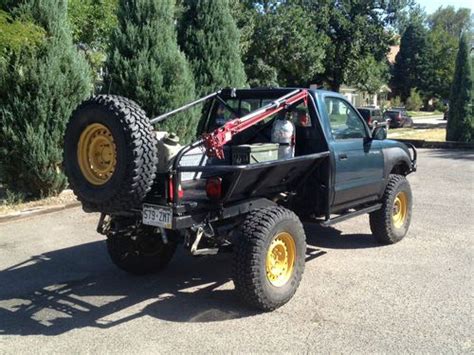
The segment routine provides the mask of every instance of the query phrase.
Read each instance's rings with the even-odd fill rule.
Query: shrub
[[[402,104],[401,100],[399,96],[394,96],[396,97],[391,98],[390,103],[390,107],[398,107],[402,106]]]
[[[410,91],[410,96],[407,98],[406,103],[406,109],[408,110],[415,111],[419,111],[423,103],[420,95],[416,89],[412,88]]]
[[[25,3],[16,9],[16,13],[24,17],[31,17],[37,25],[41,26],[46,31],[46,37],[35,49],[11,55],[8,60],[8,70],[0,71],[0,158],[3,182],[12,193],[24,193],[29,197],[40,197],[59,193],[66,186],[66,179],[61,171],[62,155],[62,143],[65,126],[74,108],[90,93],[91,87],[88,73],[89,69],[86,62],[73,46],[66,17],[66,4],[64,0],[33,0]]]

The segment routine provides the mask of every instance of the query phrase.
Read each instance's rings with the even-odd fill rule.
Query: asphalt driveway
[[[132,277],[116,269],[108,260],[103,238],[94,232],[98,216],[83,213],[79,208],[0,225],[0,353],[72,353],[231,352],[361,352],[438,352],[473,353],[473,279],[474,151],[424,150],[419,153],[419,171],[410,177],[415,199],[412,226],[408,236],[397,245],[381,247],[375,244],[370,234],[367,216],[344,222],[332,229],[307,225],[308,250],[306,271],[299,290],[291,302],[275,312],[258,314],[246,308],[233,292],[228,255],[195,258],[179,252],[166,271],[156,276]]]

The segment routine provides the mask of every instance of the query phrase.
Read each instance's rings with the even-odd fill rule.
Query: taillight
[[[368,119],[368,124],[370,125],[372,122],[372,117],[369,116]]]
[[[206,187],[206,192],[209,199],[216,200],[221,198],[222,192],[222,178],[220,177],[212,177],[207,180]]]
[[[398,118],[398,120],[401,120],[402,118],[401,113],[399,113]]]
[[[168,180],[168,194],[170,202],[173,202],[174,200],[174,188],[173,179],[171,175]],[[181,184],[178,184],[178,196],[180,199],[183,198],[184,194]]]

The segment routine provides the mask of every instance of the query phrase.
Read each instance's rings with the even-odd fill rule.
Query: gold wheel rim
[[[288,232],[281,232],[275,236],[270,245],[267,253],[266,262],[266,273],[268,281],[275,287],[283,287],[290,279],[293,272],[296,255],[296,247],[294,239]]]
[[[116,161],[116,146],[110,130],[105,126],[99,123],[95,123],[88,126],[81,134],[77,148],[77,157],[81,172],[88,182],[94,185],[102,185],[109,181],[115,171]]]
[[[401,228],[404,224],[407,216],[408,206],[408,201],[407,194],[404,192],[399,192],[396,196],[393,204],[392,221],[395,228]]]

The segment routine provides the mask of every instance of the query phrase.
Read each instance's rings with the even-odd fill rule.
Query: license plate
[[[171,229],[172,227],[172,209],[167,207],[160,206],[147,204],[143,204],[142,217],[143,224]]]

